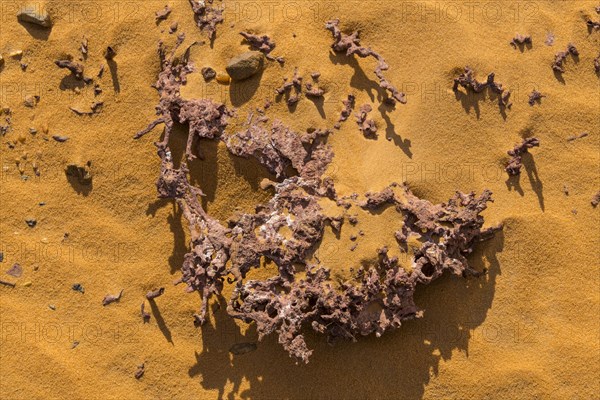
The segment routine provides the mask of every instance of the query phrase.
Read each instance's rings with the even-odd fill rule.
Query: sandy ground
[[[1,142],[0,233],[2,279],[17,283],[15,288],[1,286],[0,391],[1,399],[209,399],[213,398],[292,399],[517,399],[599,399],[600,337],[599,211],[589,201],[600,188],[600,92],[593,62],[600,48],[600,31],[588,32],[583,17],[599,20],[594,1],[407,2],[385,1],[229,1],[214,44],[195,48],[192,59],[198,68],[207,65],[222,73],[229,58],[248,49],[237,32],[247,30],[270,35],[277,45],[273,54],[286,57],[285,67],[271,62],[262,74],[238,85],[205,84],[196,72],[183,92],[188,97],[210,97],[237,108],[240,122],[297,68],[305,77],[318,70],[327,93],[321,104],[303,98],[293,114],[280,102],[268,112],[296,129],[332,127],[349,92],[357,94],[357,104],[372,103],[380,138],[365,140],[351,118],[331,139],[336,156],[328,172],[341,194],[379,190],[392,181],[407,181],[417,195],[435,202],[445,201],[456,191],[493,190],[495,202],[484,213],[488,225],[504,223],[504,231],[478,250],[470,260],[478,268],[489,267],[488,276],[474,281],[445,277],[417,292],[417,304],[425,310],[424,319],[408,322],[398,331],[330,347],[321,336],[309,335],[309,345],[316,350],[308,365],[295,365],[272,336],[259,344],[257,351],[236,357],[227,352],[232,344],[257,340],[253,328],[235,324],[214,301],[212,319],[201,330],[193,327],[191,315],[200,305],[199,297],[174,286],[187,245],[185,224],[171,202],[156,200],[155,182],[159,165],[152,142],[160,136],[160,128],[136,142],[131,137],[153,119],[158,95],[152,87],[159,69],[156,47],[159,38],[169,45],[176,39],[167,29],[176,20],[188,43],[207,38],[196,28],[188,1],[47,1],[54,24],[50,31],[19,24],[15,16],[23,2],[1,0],[0,51],[5,60],[0,73],[1,105],[12,109],[12,127]],[[270,197],[258,184],[268,173],[252,161],[231,157],[221,145],[202,143],[206,158],[192,163],[192,178],[207,194],[203,205],[222,221],[238,208],[246,211]],[[380,106],[381,93],[373,73],[374,62],[333,55],[324,21],[338,16],[345,31],[360,29],[363,43],[382,53],[391,68],[385,73],[391,82],[408,93],[408,102],[392,111]],[[366,232],[355,252],[349,252],[351,229],[344,229],[339,240],[328,230],[318,255],[342,275],[346,267],[369,261],[375,248],[390,241],[397,213],[366,217],[357,227]],[[100,82],[104,107],[96,116],[76,116],[68,107],[87,107],[95,100],[91,86],[83,86],[52,62],[68,54],[80,58],[79,47],[84,35],[90,43],[85,71],[94,76],[105,61],[101,53],[110,45],[117,49],[116,68],[107,68]],[[466,64],[473,67],[481,81],[490,72],[512,92],[513,107],[503,115],[490,95],[455,96],[451,81]],[[511,189],[503,169],[509,148],[529,136],[537,136],[542,144],[525,157],[523,174]],[[92,163],[93,187],[88,190],[68,182],[63,171],[67,162]],[[577,63],[568,57],[562,81],[549,68],[555,53],[564,49],[572,41],[581,52]],[[165,285],[149,324],[143,324],[138,309],[146,291]],[[522,51],[507,44],[516,32],[533,36],[533,46]],[[167,3],[174,9],[168,19],[157,25],[153,15]],[[124,289],[121,302],[102,307],[103,296]],[[526,96],[535,88],[547,96],[530,108]],[[23,265],[24,275],[17,279],[4,273],[15,263]],[[26,95],[40,95],[40,103],[32,109],[22,105]],[[22,49],[26,72],[8,53]],[[132,375],[143,361],[147,371],[139,381]],[[548,31],[556,35],[553,47],[544,44]],[[65,144],[51,140],[51,135],[70,136]],[[566,138],[584,132],[590,136],[570,142]],[[75,282],[84,286],[84,295],[70,288]],[[24,222],[29,217],[38,220],[33,229]],[[173,139],[183,147],[185,132]]]

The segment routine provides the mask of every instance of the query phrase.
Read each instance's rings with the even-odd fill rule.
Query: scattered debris
[[[522,46],[525,44],[532,44],[531,36],[527,35],[516,34],[514,38],[511,40],[510,45],[512,45],[515,49],[520,46]]]
[[[72,285],[72,290],[77,291],[83,294],[85,293],[84,287],[79,283],[76,283]]]
[[[164,9],[160,10],[155,12],[155,19],[157,23],[162,20],[163,20],[167,19],[170,14],[172,10],[171,9],[168,5],[165,5]]]
[[[243,80],[252,76],[262,70],[264,63],[264,56],[261,52],[255,51],[250,51],[241,54],[231,59],[226,66],[226,71],[233,80]]]
[[[17,14],[17,19],[22,22],[30,23],[46,28],[52,27],[52,22],[50,16],[45,9],[45,7],[41,7],[39,3],[35,5],[32,4],[21,7],[20,11]]]
[[[528,103],[531,107],[532,106],[537,102],[539,103],[542,97],[547,97],[540,92],[534,89],[529,95]]]
[[[6,271],[6,274],[10,275],[16,278],[20,278],[22,276],[23,270],[19,263],[15,263],[11,268]]]
[[[140,366],[139,364],[135,373],[134,372],[134,376],[136,379],[140,379],[144,374],[145,370],[145,365],[143,362]],[[189,0],[192,1],[194,0]]]
[[[377,138],[377,127],[374,120],[367,118],[368,114],[372,111],[372,107],[368,104],[365,104],[360,107],[359,111],[356,115],[356,121],[360,131],[362,132],[365,138]]]
[[[337,53],[344,53],[348,56],[355,54],[362,58],[371,57],[375,58],[378,63],[374,72],[378,78],[380,86],[391,93],[391,98],[387,100],[392,103],[396,100],[403,104],[406,104],[406,94],[399,91],[386,80],[383,74],[389,67],[383,57],[368,47],[360,47],[359,31],[355,31],[350,35],[343,34],[339,28],[339,19],[334,19],[326,22],[325,28],[331,32],[334,38],[334,42],[331,47]]]
[[[146,295],[146,297],[148,300],[152,300],[160,296],[164,293],[165,289],[162,287],[153,291],[149,291]]]
[[[110,304],[114,302],[118,302],[122,296],[123,290],[122,288],[118,295],[110,295],[110,294],[105,296],[102,302],[102,305],[105,306]]]
[[[241,355],[249,353],[256,350],[257,348],[257,344],[255,343],[236,343],[230,347],[229,352],[235,355]]]
[[[27,218],[25,221],[27,225],[31,228],[35,227],[37,224],[37,220],[33,218]]]
[[[555,55],[555,59],[551,66],[553,70],[559,73],[564,73],[565,71],[563,64],[567,57],[570,53],[573,57],[578,57],[579,53],[577,49],[573,44],[569,43],[566,50],[559,52]]]
[[[522,165],[522,155],[528,152],[528,149],[539,146],[539,139],[532,137],[523,140],[523,142],[507,152],[512,158],[509,161],[505,169],[508,174],[512,176],[516,176],[520,174],[521,169]]]

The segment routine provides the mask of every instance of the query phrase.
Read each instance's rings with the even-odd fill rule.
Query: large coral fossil
[[[481,214],[492,197],[488,190],[481,195],[456,193],[447,203],[435,205],[414,195],[408,187],[394,183],[377,193],[367,193],[362,200],[358,195],[338,199],[333,181],[323,176],[335,153],[326,141],[332,131],[311,129],[301,135],[277,119],[269,127],[263,118],[255,122],[249,117],[247,129],[233,134],[225,134],[228,119],[235,114],[223,105],[207,99],[187,101],[180,96],[180,88],[194,68],[188,61],[188,52],[180,59],[175,58],[175,49],[168,55],[160,43],[161,70],[155,86],[160,96],[157,112],[158,118],[134,137],[139,138],[161,123],[165,126],[164,139],[155,143],[161,160],[161,169],[157,184],[158,196],[176,201],[189,225],[191,239],[189,252],[184,257],[181,280],[187,284],[188,290],[200,292],[202,299],[201,309],[193,318],[198,326],[207,320],[207,304],[212,295],[221,295],[226,281],[235,286],[227,308],[228,315],[248,323],[255,322],[260,338],[275,332],[283,346],[295,359],[307,362],[312,352],[306,344],[303,333],[310,328],[327,336],[328,340],[345,339],[355,340],[359,337],[400,327],[402,321],[421,316],[413,297],[417,284],[427,284],[447,271],[460,276],[477,276],[481,273],[469,266],[466,258],[476,244],[491,237],[500,227],[484,228]],[[337,203],[342,213],[352,206],[375,212],[382,207],[392,205],[399,214],[398,229],[395,235],[399,249],[406,252],[408,239],[421,245],[413,251],[412,265],[406,268],[383,247],[378,250],[378,261],[373,265],[360,269],[356,275],[341,283],[333,282],[327,266],[310,264],[310,255],[320,244],[328,222],[338,227],[345,217],[337,218],[328,217],[319,202],[327,198]],[[206,212],[199,201],[202,191],[190,183],[186,159],[193,159],[193,143],[196,138],[221,140],[229,151],[236,156],[255,158],[279,180],[271,184],[275,194],[267,203],[258,205],[253,213],[245,213],[232,217],[225,226]],[[174,123],[189,124],[186,157],[177,169],[168,143]],[[277,274],[263,281],[247,279],[249,271],[261,265],[261,259],[277,265]],[[184,37],[179,36],[176,48],[182,44]]]

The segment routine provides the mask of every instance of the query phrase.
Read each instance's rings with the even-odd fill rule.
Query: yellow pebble
[[[17,50],[10,53],[10,57],[14,58],[18,58],[22,57],[23,53],[23,51],[21,50]]]
[[[32,282],[30,281],[26,281],[28,282],[24,282],[23,285],[23,286],[28,287],[32,285]]]
[[[219,73],[216,78],[216,81],[222,84],[229,84],[231,80],[230,76],[226,74]]]

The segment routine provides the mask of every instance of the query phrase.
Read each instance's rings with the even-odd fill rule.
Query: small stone
[[[226,71],[233,80],[244,80],[255,74],[264,67],[264,54],[257,51],[250,51],[241,54],[231,59],[226,67]]]
[[[40,5],[39,3],[35,5],[26,5],[17,15],[17,19],[22,22],[32,23],[33,24],[47,28],[52,27],[52,22],[50,17],[46,10],[39,10]]]
[[[205,81],[207,82],[211,80],[216,77],[216,72],[213,68],[209,67],[205,67],[201,69],[201,73]]]
[[[36,226],[37,222],[37,220],[33,218],[29,218],[25,220],[25,221],[30,228],[34,228]]]
[[[21,50],[16,50],[10,53],[9,54],[11,58],[13,58],[20,59],[22,56],[23,55],[23,51]]]
[[[29,287],[33,284],[32,283],[31,281],[27,281],[23,283],[23,286],[28,287]]]
[[[178,22],[174,22],[170,25],[169,29],[169,33],[171,34],[177,31],[178,27]]]
[[[22,268],[19,263],[15,263],[10,269],[6,271],[6,275],[7,274],[14,277],[19,278],[22,276],[23,269]]]
[[[49,309],[54,310],[52,311],[56,310],[56,306],[52,304],[50,304],[48,305]]]
[[[4,258],[4,253],[2,252],[0,252],[0,262],[3,262]]]
[[[230,76],[226,74],[218,74],[216,78],[216,80],[218,83],[225,84],[229,84],[231,80]]]
[[[24,99],[24,105],[28,107],[33,108],[39,101],[39,96],[26,95]]]
[[[33,135],[37,134],[38,131],[36,131],[38,130],[32,127],[29,128],[29,133]]]
[[[60,142],[66,142],[69,138],[70,137],[58,135],[53,135],[52,137],[55,141]]]
[[[3,59],[2,55],[0,55],[0,65],[1,67],[4,63],[4,57]]]

